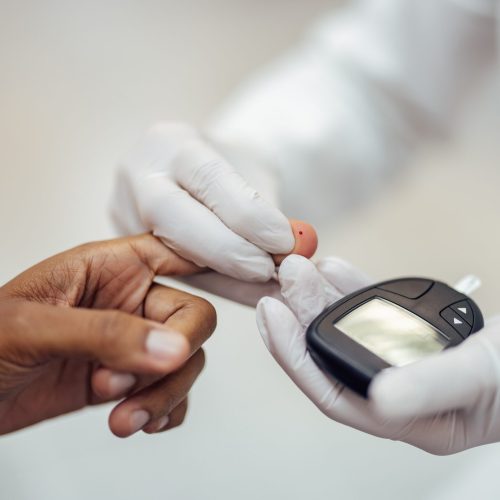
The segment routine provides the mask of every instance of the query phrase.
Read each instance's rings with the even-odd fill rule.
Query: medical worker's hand
[[[370,280],[346,263],[336,258],[323,259],[316,268],[310,261],[297,256],[290,256],[281,267],[279,276],[286,305],[271,298],[263,298],[257,308],[257,319],[260,332],[268,348],[276,360],[295,383],[317,406],[326,415],[333,420],[377,436],[406,442],[434,454],[446,455],[484,444],[500,441],[500,318],[489,322],[484,330],[472,336],[461,345],[427,359],[405,367],[388,369],[375,378],[369,389],[369,400],[365,400],[321,372],[309,355],[306,346],[305,331],[314,318],[327,306],[345,295],[370,284]]]
[[[270,254],[289,254],[294,246],[294,237],[288,220],[280,211],[261,197],[232,167],[220,153],[192,127],[180,124],[163,123],[153,127],[121,163],[112,209],[114,220],[125,235],[150,230],[178,254],[202,267],[207,267],[217,272],[245,282],[268,282],[273,275],[276,267]]]
[[[213,307],[203,299],[172,289],[153,284],[154,275],[184,275],[198,272],[198,267],[179,257],[151,235],[147,235],[84,245],[49,259],[22,274],[0,289],[0,434],[5,434],[57,416],[109,401],[121,400],[110,413],[109,424],[111,431],[122,438],[141,430],[151,433],[169,429],[182,424],[187,408],[187,393],[204,366],[204,355],[200,347],[215,329],[216,317]]]

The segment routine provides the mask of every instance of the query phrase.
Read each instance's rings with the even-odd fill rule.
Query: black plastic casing
[[[447,348],[458,345],[471,334],[481,330],[484,326],[483,316],[479,308],[473,300],[445,284],[434,280],[419,278],[402,278],[377,284],[358,291],[342,299],[326,309],[309,326],[306,336],[309,352],[319,367],[351,389],[366,398],[371,381],[380,371],[392,366],[336,328],[335,324],[345,316],[363,304],[376,298],[391,302],[405,309],[426,321],[439,331],[448,342]],[[461,323],[467,327],[459,332],[448,319],[450,311],[455,312],[457,307],[468,305],[469,316]]]

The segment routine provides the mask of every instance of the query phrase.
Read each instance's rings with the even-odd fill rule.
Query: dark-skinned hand
[[[140,430],[151,433],[167,430],[182,424],[186,413],[188,392],[204,366],[204,356],[201,346],[215,329],[216,315],[212,306],[205,300],[177,290],[156,285],[153,281],[156,275],[189,275],[201,271],[195,265],[181,258],[149,234],[110,241],[83,245],[51,258],[34,267],[0,288],[0,434],[5,434],[57,416],[106,402],[120,400],[109,416],[109,427],[116,436],[127,437]]]

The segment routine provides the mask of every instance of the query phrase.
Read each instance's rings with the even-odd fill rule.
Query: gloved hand
[[[274,275],[275,265],[270,254],[289,254],[293,248],[295,241],[288,220],[279,210],[259,196],[218,152],[194,129],[186,125],[165,123],[154,127],[120,165],[120,172],[112,207],[114,219],[121,230],[127,234],[150,231],[178,254],[202,267],[207,267],[222,274],[248,282],[267,282]]]
[[[472,336],[459,346],[405,367],[387,369],[375,378],[369,389],[369,399],[365,400],[319,370],[307,351],[305,333],[307,327],[324,308],[345,295],[370,284],[370,280],[348,264],[336,258],[323,259],[316,267],[309,261],[297,256],[289,256],[280,268],[279,278],[286,305],[272,298],[262,298],[257,309],[257,320],[259,329],[266,345],[276,360],[295,383],[325,415],[336,421],[376,436],[406,442],[436,455],[447,455],[485,444],[500,441],[500,317],[489,321],[484,330]]]

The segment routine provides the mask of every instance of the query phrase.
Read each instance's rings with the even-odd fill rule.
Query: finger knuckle
[[[217,313],[215,307],[207,300],[201,297],[186,294],[182,299],[181,306],[189,314],[191,313],[201,321],[203,328],[210,335],[215,331],[217,324]]]
[[[195,302],[196,306],[200,311],[208,330],[212,333],[216,329],[217,323],[217,313],[215,307],[208,301],[200,297],[196,297]]]

